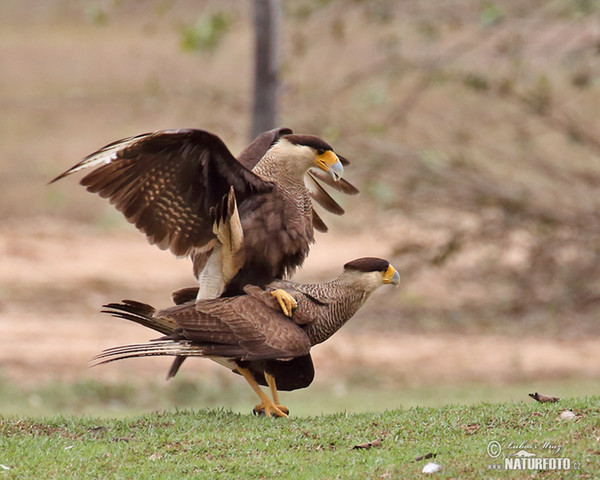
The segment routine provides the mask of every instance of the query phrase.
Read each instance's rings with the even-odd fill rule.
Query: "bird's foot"
[[[286,316],[291,317],[293,313],[294,309],[298,307],[296,300],[287,292],[281,289],[277,289],[270,293],[277,299],[277,300],[282,311]]]
[[[254,415],[270,417],[272,412],[276,417],[283,417],[287,418],[289,413],[289,409],[282,405],[278,405],[272,402],[266,405],[263,403],[259,404],[254,407],[253,412]]]

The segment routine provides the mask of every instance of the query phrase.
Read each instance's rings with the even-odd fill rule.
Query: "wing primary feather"
[[[325,233],[328,231],[328,227],[313,208],[312,212],[312,216],[313,226],[316,230],[320,232]]]
[[[314,177],[311,172],[307,172],[307,176],[309,187],[309,191],[312,198],[326,210],[337,215],[343,215],[345,212],[343,208],[334,200]]]
[[[253,195],[272,191],[274,184],[265,181],[246,167],[232,155],[220,138],[206,131],[197,129],[180,129],[159,131],[122,139],[107,145],[84,159],[73,167],[55,178],[52,182],[84,169],[92,169],[80,182],[90,191],[108,199],[132,223],[147,236],[148,240],[162,248],[168,248],[177,256],[188,255],[193,249],[203,247],[214,238],[209,220],[209,209],[223,199],[232,186],[239,202]],[[288,130],[280,129],[272,132],[264,148],[268,148],[272,140]]]
[[[50,181],[49,185],[65,177],[82,170],[110,163],[117,158],[118,152],[130,146],[144,138],[153,135],[150,133],[145,133],[115,141],[105,146],[99,150],[87,156],[77,164],[59,175]]]
[[[333,180],[330,175],[320,170],[312,169],[310,172],[314,177],[336,190],[348,195],[355,195],[359,193],[359,190],[354,186],[344,179],[342,178],[337,181]]]
[[[344,167],[350,165],[351,163],[348,159],[336,153],[337,156],[340,161]]]

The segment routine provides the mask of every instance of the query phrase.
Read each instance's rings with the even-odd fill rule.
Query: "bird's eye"
[[[317,154],[319,155],[323,155],[326,151],[326,150],[322,148],[318,148],[317,150]]]

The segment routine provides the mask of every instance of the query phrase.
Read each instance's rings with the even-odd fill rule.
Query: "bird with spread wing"
[[[245,286],[243,295],[188,302],[157,311],[149,305],[129,300],[105,305],[105,312],[138,323],[161,333],[163,337],[146,343],[110,348],[93,358],[99,364],[130,358],[150,356],[207,357],[242,375],[262,400],[255,408],[255,412],[263,411],[267,415],[286,417],[289,409],[280,405],[277,390],[293,390],[306,387],[313,381],[314,369],[310,353],[311,347],[326,340],[347,322],[379,286],[386,284],[398,285],[400,278],[398,272],[385,259],[366,257],[348,262],[339,276],[328,282],[317,284],[302,284],[284,280],[275,281],[265,289],[250,285]],[[284,314],[271,292],[281,290],[293,297],[296,307],[291,318]],[[272,399],[261,390],[260,385],[269,386]]]
[[[312,200],[334,214],[342,215],[345,211],[326,191],[322,183],[346,194],[357,194],[358,190],[342,178],[343,166],[350,162],[335,153],[329,144],[316,136],[295,134],[288,128],[279,128],[262,133],[236,159],[218,137],[206,131],[196,129],[164,130],[123,139],[107,145],[57,177],[52,182],[82,170],[92,169],[80,182],[90,191],[108,199],[125,217],[147,236],[149,242],[180,256],[190,255],[199,285],[196,298],[203,299],[242,294],[246,284],[263,286],[275,280],[288,277],[303,263],[314,240],[314,230],[326,231],[327,227],[314,209]],[[222,243],[216,240],[210,211],[232,190],[240,220],[237,238],[243,248],[239,248],[241,266],[233,272],[228,266],[232,258],[221,251]]]

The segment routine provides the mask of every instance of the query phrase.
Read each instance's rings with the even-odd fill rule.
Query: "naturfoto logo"
[[[581,466],[579,462],[574,462],[568,457],[555,457],[544,456],[544,454],[552,454],[557,455],[562,451],[562,447],[548,442],[535,443],[525,442],[509,442],[505,448],[497,441],[493,440],[488,443],[486,450],[489,457],[497,459],[502,455],[503,449],[510,452],[504,455],[501,463],[489,464],[487,469],[496,470],[564,470],[579,469]],[[542,450],[543,454],[539,455],[531,450]]]

